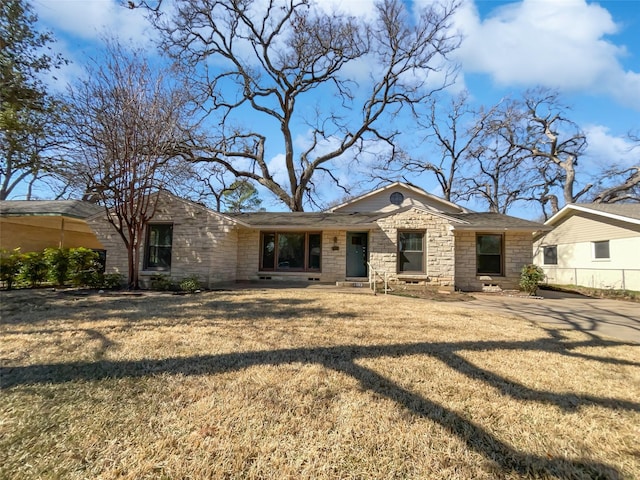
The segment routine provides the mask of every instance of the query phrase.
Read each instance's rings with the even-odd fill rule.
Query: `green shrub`
[[[154,274],[151,278],[150,282],[152,290],[162,291],[166,291],[173,290],[174,286],[171,280],[169,275],[163,274]]]
[[[7,290],[11,290],[16,282],[22,263],[19,248],[9,251],[4,249],[0,250],[0,281],[4,282]]]
[[[179,285],[181,291],[190,292],[188,293],[193,293],[201,289],[201,284],[197,276],[192,275],[183,279],[182,279]]]
[[[70,253],[68,249],[62,248],[48,248],[44,250],[44,258],[47,264],[49,279],[57,285],[59,286],[64,285],[68,278],[70,269]]]
[[[520,280],[519,284],[522,290],[526,292],[529,295],[535,295],[539,285],[544,280],[545,274],[542,268],[533,264],[524,265],[521,271]]]
[[[82,247],[70,249],[69,253],[70,267],[70,278],[75,286],[82,286],[97,287],[101,282],[101,266],[99,262],[99,254],[93,250]]]
[[[110,274],[104,274],[102,277],[103,281],[102,282],[102,287],[109,289],[119,289],[122,287],[124,280],[124,275],[117,273]]]
[[[22,255],[22,265],[20,271],[20,277],[32,287],[38,286],[47,279],[49,269],[42,252],[28,252]]]

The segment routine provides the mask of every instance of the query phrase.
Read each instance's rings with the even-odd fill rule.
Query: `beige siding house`
[[[564,285],[578,285],[596,288],[606,288],[640,290],[640,204],[569,204],[546,222],[553,230],[536,238],[534,244],[534,261],[544,269],[549,283]]]
[[[88,202],[76,200],[46,201],[20,201],[0,201],[0,248],[8,250],[19,248],[23,253],[35,251],[41,251],[48,247],[57,248],[65,248],[82,247],[100,250],[104,248],[85,220],[104,209]]]
[[[147,228],[145,244],[141,256],[142,285],[148,285],[150,277],[159,273],[169,275],[174,282],[194,274],[209,288],[222,283],[242,281],[349,282],[366,282],[372,274],[387,277],[392,283],[431,285],[443,288],[467,290],[517,289],[521,267],[532,261],[532,233],[549,228],[541,224],[499,214],[472,212],[408,184],[393,183],[324,212],[268,212],[221,214],[164,192],[159,193],[157,213]],[[96,215],[88,220],[107,250],[107,272],[127,272],[126,257],[122,242],[103,215]]]

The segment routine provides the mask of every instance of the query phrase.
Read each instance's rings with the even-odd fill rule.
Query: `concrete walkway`
[[[600,337],[611,337],[629,342],[640,343],[640,304],[632,302],[592,298],[568,293],[540,290],[541,299],[491,294],[474,294],[475,300],[458,304],[462,306],[487,310],[501,311],[521,317],[535,322],[551,324],[558,328],[579,330]]]

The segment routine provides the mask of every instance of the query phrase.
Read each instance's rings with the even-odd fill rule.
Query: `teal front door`
[[[367,246],[368,234],[365,232],[347,232],[346,241],[346,277],[367,277],[367,271],[368,251]]]

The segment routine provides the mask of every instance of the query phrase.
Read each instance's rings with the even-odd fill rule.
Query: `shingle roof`
[[[386,212],[352,213],[328,212],[266,212],[227,214],[229,217],[252,227],[281,228],[316,228],[321,229],[331,227],[342,227],[351,228],[372,226],[378,219],[390,216],[415,207],[408,207],[404,209]],[[477,213],[457,213],[435,214],[450,219],[456,230],[514,230],[537,231],[551,229],[543,224],[496,213]]]
[[[540,223],[527,220],[502,214],[489,212],[471,212],[469,213],[447,213],[446,216],[454,218],[465,223],[462,224],[455,224],[454,227],[457,230],[514,230],[531,231],[550,230],[550,228]]]
[[[389,215],[389,213],[342,213],[320,212],[256,212],[250,213],[225,214],[229,217],[245,224],[255,227],[299,227],[310,228],[317,227],[318,229],[330,227],[364,227],[372,224],[379,218]]]
[[[640,220],[640,203],[629,203],[625,204],[619,203],[607,204],[585,203],[576,203],[575,206],[586,208],[588,209],[606,213],[623,216],[635,219]]]
[[[11,200],[9,201],[0,201],[0,216],[48,216],[57,215],[74,218],[85,219],[102,211],[102,207],[85,201],[77,200]]]

